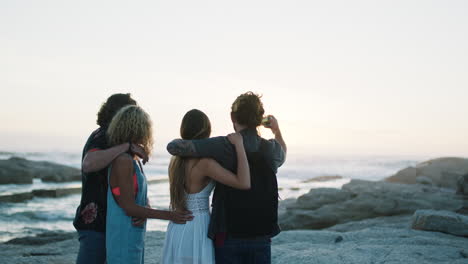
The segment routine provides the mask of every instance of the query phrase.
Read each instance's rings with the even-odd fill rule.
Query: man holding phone
[[[287,148],[277,121],[275,117],[271,115],[264,119],[264,108],[259,96],[251,92],[247,92],[237,97],[231,108],[231,119],[235,131],[242,134],[251,172],[252,190],[242,191],[217,183],[213,196],[211,217],[208,236],[215,242],[215,255],[217,263],[271,263],[271,238],[277,235],[280,231],[277,221],[278,191],[276,176],[277,170],[285,161]],[[235,149],[224,136],[198,140],[186,140],[176,139],[168,144],[167,149],[172,155],[188,157],[208,157],[214,159],[227,169],[234,172],[237,164]],[[258,135],[257,128],[263,123],[265,127],[270,128],[275,136],[275,139],[267,140],[262,138]]]

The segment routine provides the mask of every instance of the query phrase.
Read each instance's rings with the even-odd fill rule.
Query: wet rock
[[[73,188],[53,189],[37,189],[32,191],[33,195],[37,197],[48,197],[53,198],[60,197],[72,194],[76,194],[81,193],[81,187],[75,187],[77,188]]]
[[[33,198],[33,193],[31,192],[27,192],[23,193],[19,193],[7,195],[1,195],[0,198],[0,202],[3,203],[16,203],[23,202],[27,200],[29,200]]]

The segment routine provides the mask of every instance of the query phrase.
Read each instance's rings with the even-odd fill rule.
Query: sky
[[[231,104],[240,93],[251,91],[262,94],[266,113],[277,117],[290,152],[319,154],[468,156],[468,14],[468,1],[310,1],[243,0],[233,1],[19,1],[6,0],[0,2],[0,87],[1,91],[0,118],[0,151],[80,151],[90,132],[96,128],[96,114],[101,104],[113,93],[129,92],[151,116],[155,126],[156,151],[163,151],[168,141],[177,138],[181,119],[188,110],[198,108],[211,117],[213,136],[230,134],[232,127],[229,116]],[[264,137],[273,137],[268,130],[260,130]]]

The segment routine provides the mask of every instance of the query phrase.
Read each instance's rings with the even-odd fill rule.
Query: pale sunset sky
[[[6,1],[0,1],[0,83],[1,93],[0,116],[0,151],[40,151],[59,150],[79,152],[90,132],[96,128],[96,114],[101,104],[113,93],[129,92],[152,117],[155,127],[156,151],[163,151],[168,141],[177,137],[181,119],[186,111],[196,107],[208,114],[213,124],[213,136],[224,135],[232,131],[229,115],[231,104],[240,93],[251,91],[262,94],[266,113],[276,115],[291,153],[343,154],[468,156],[468,1],[432,1],[428,0],[382,1],[277,1],[273,0],[205,1]],[[263,136],[270,137],[269,131],[262,131]]]

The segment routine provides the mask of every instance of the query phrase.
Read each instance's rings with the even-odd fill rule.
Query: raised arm
[[[109,166],[110,164],[117,156],[130,150],[130,151],[138,156],[143,159],[143,163],[146,163],[148,160],[148,156],[140,146],[135,144],[125,143],[106,149],[102,150],[88,151],[83,160],[82,165],[82,169],[84,173],[96,172]]]
[[[277,119],[274,116],[270,115],[269,118],[269,122],[267,126],[266,124],[266,127],[271,129],[272,133],[275,135],[275,139],[281,146],[282,147],[285,154],[287,153],[287,147],[285,142],[282,136]]]
[[[212,159],[201,159],[201,164],[205,175],[220,183],[239,189],[250,189],[251,185],[250,170],[245,151],[243,143],[243,137],[238,133],[235,133],[228,135],[228,140],[235,146],[238,164],[237,167],[237,175],[228,170],[224,168],[218,163]]]
[[[132,159],[129,154],[120,154],[112,163],[112,169],[110,177],[110,183],[111,188],[120,187],[120,195],[114,195],[114,197],[119,206],[125,211],[126,215],[131,217],[159,219],[166,220],[170,220],[176,223],[184,223],[194,218],[187,212],[174,212],[161,210],[157,210],[141,206],[135,203],[135,194],[133,190],[133,180],[132,178],[134,171]]]

